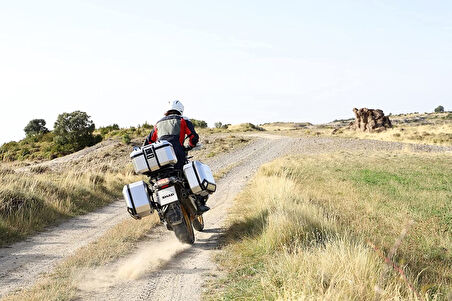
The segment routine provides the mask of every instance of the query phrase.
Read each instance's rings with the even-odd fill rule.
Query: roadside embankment
[[[93,170],[89,171],[73,169],[60,173],[35,171],[29,172],[16,172],[6,169],[0,169],[0,246],[23,239],[49,225],[55,224],[65,219],[90,212],[117,200],[120,195],[124,183],[136,181],[138,177],[133,174],[131,170],[113,170],[109,168],[101,170]]]
[[[206,299],[287,299],[370,300],[407,300],[446,300],[451,287],[452,230],[451,226],[452,172],[448,166],[452,165],[451,153],[434,154],[405,152],[359,154],[346,152],[327,154],[293,156],[279,159],[262,167],[257,175],[235,201],[229,220],[229,226],[222,240],[222,250],[216,258],[225,275],[218,280],[211,281],[209,291],[204,295]]]

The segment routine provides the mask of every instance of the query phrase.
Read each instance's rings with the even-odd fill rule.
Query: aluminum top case
[[[157,171],[164,167],[173,165],[177,163],[177,158],[173,146],[167,141],[163,140],[145,146],[141,148],[135,148],[130,155],[134,168],[135,172],[141,174]]]
[[[216,191],[216,184],[211,170],[208,165],[204,164],[199,161],[193,161],[183,166],[183,171],[186,178],[189,184],[191,191],[195,194],[205,196],[212,193]]]
[[[130,184],[124,186],[123,191],[123,195],[127,205],[127,210],[134,218],[139,219],[149,215],[154,211],[151,205],[152,197],[149,193],[147,184],[143,181],[139,181],[134,183]]]

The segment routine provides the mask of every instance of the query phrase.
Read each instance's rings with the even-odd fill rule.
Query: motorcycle
[[[216,185],[209,167],[198,161],[190,161],[192,157],[186,156],[186,160],[183,170],[175,169],[171,159],[173,150],[171,144],[162,142],[163,146],[159,145],[141,149],[134,149],[131,155],[134,164],[135,170],[147,176],[149,180],[149,185],[143,181],[138,182],[125,186],[123,191],[129,212],[133,218],[140,219],[156,210],[161,221],[166,225],[167,229],[174,232],[179,241],[189,244],[193,244],[195,240],[194,229],[201,232],[204,228],[204,218],[198,209],[198,205],[205,202],[211,193],[216,190]],[[139,166],[143,164],[134,159],[143,152],[147,167],[143,173]],[[153,172],[149,163],[154,157],[160,167]],[[170,149],[165,151],[166,155],[162,155],[160,149],[165,148]],[[168,156],[170,164],[162,165]],[[192,150],[200,149],[200,145]],[[185,149],[187,155],[190,149]],[[153,152],[147,152],[150,148]]]

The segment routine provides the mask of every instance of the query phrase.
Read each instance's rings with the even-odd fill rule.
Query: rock
[[[372,109],[362,108],[360,109],[354,108],[353,111],[355,115],[355,121],[350,123],[349,128],[356,130],[360,130],[364,132],[378,132],[386,130],[388,128],[392,128],[392,124],[388,116],[385,116],[382,110],[378,109]]]

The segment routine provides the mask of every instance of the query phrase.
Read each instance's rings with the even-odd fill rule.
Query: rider
[[[184,109],[183,104],[178,100],[174,100],[173,102],[169,102],[169,106],[163,118],[158,121],[151,132],[147,137],[144,143],[144,145],[152,143],[158,140],[166,140],[172,144],[177,157],[177,163],[174,167],[181,170],[186,161],[186,154],[185,149],[190,150],[195,147],[199,140],[199,136],[196,132],[192,123],[188,118],[182,116]],[[206,200],[199,196],[197,200],[197,206],[200,213],[207,211],[211,208],[205,205]],[[189,138],[189,147],[184,148],[184,143],[186,136]]]

